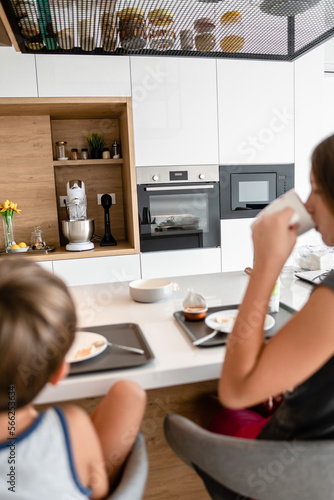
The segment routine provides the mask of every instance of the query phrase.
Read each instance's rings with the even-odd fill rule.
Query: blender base
[[[94,249],[94,243],[92,242],[82,242],[80,243],[68,243],[66,246],[66,250],[69,251],[81,251]]]

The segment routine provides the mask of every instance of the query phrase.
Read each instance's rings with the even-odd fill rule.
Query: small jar
[[[194,28],[196,33],[195,40],[195,45],[197,50],[203,52],[208,52],[214,49],[216,43],[216,39],[214,33],[215,26],[215,22],[210,18],[203,17],[198,19],[194,22]]]
[[[88,149],[86,148],[82,148],[81,151],[81,159],[83,160],[87,160],[88,158]]]
[[[142,9],[129,7],[118,12],[117,14],[119,18],[119,32],[121,47],[126,50],[132,51],[141,50],[146,46],[147,36],[147,28],[146,24],[145,13]]]
[[[70,159],[73,160],[78,160],[79,158],[79,156],[78,149],[74,148],[72,149],[71,150],[71,154]]]
[[[244,31],[243,27],[242,16],[239,11],[228,11],[222,15],[220,20],[221,26],[220,32],[222,37],[220,41],[220,47],[223,52],[234,53],[240,51],[243,47],[245,39],[244,38]]]
[[[102,157],[104,159],[110,159],[110,152],[109,148],[103,148]]]
[[[31,246],[32,250],[40,250],[46,247],[46,245],[44,231],[42,231],[40,226],[35,226],[33,231],[31,235]]]
[[[67,142],[65,141],[59,141],[57,142],[56,143],[56,159],[59,160],[66,160],[69,158],[67,157],[66,156],[66,148]]]
[[[110,52],[115,51],[117,44],[117,18],[116,14],[108,12],[104,12],[101,17],[102,39],[103,51]]]
[[[149,34],[149,38],[150,48],[157,50],[167,50],[172,48],[176,40],[174,20],[174,12],[169,9],[156,9],[149,12],[148,17],[150,25]]]
[[[193,48],[193,31],[191,30],[181,30],[180,33],[180,37],[181,49],[184,50],[192,50]]]

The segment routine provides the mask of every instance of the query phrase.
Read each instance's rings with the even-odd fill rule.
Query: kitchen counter
[[[182,303],[189,287],[204,296],[209,307],[229,305],[240,303],[246,288],[249,277],[242,271],[236,272],[170,278],[173,282],[173,293],[171,298],[163,302],[148,304],[135,302],[129,297],[128,282],[122,282],[94,285],[69,287],[77,307],[80,328],[120,323],[137,323],[142,330],[155,356],[154,360],[141,367],[86,375],[71,375],[56,386],[47,385],[36,398],[35,403],[40,404],[91,397],[101,396],[105,394],[113,383],[121,379],[136,380],[144,389],[150,389],[211,380],[219,378],[225,351],[223,346],[204,348],[194,347],[184,331],[173,317],[174,312],[182,309]],[[293,277],[292,268],[286,268],[281,276],[281,302],[298,311],[308,299],[312,286]]]

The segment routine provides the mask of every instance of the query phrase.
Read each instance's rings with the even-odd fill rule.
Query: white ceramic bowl
[[[172,295],[172,282],[167,279],[162,279],[158,279],[138,280],[134,281],[129,284],[129,289],[130,295],[132,299],[138,302],[142,302],[151,303],[160,301],[164,300],[168,298]]]

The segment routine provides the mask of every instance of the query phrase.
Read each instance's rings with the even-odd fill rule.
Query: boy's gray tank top
[[[51,408],[40,414],[31,426],[14,440],[0,443],[0,500],[11,500],[15,499],[26,500],[87,500],[90,496],[91,490],[82,485],[76,473],[73,459],[65,416],[60,408]]]
[[[257,439],[280,440],[291,440],[295,439],[300,440],[334,439],[334,355],[315,373],[311,377],[291,391],[286,394],[283,401],[272,417],[259,434]],[[326,286],[330,288],[334,291],[334,270],[316,288],[320,286]],[[334,294],[333,296],[333,308],[334,306]],[[333,337],[334,335],[334,324],[333,326]],[[318,335],[315,330],[314,335]]]

